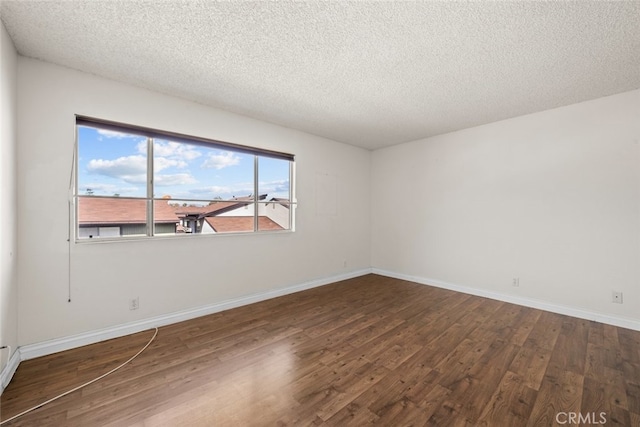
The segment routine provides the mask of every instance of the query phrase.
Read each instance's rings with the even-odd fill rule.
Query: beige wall
[[[31,59],[19,57],[18,155],[20,263],[20,345],[26,345],[158,316],[359,270],[370,266],[370,231],[369,196],[370,152],[365,150],[141,89]],[[297,217],[296,232],[272,235],[228,235],[146,241],[79,244],[68,245],[68,190],[74,143],[74,113],[137,125],[294,153],[296,157]],[[335,196],[337,209],[332,215],[317,214],[315,176],[319,173],[335,177],[338,183]],[[140,309],[132,312],[128,307],[129,298],[140,298]],[[71,284],[72,302],[67,303],[67,288]]]
[[[17,255],[17,227],[16,158],[16,104],[17,100],[16,87],[17,55],[12,42],[5,29],[4,24],[0,23],[0,68],[0,118],[0,220],[0,345],[11,346],[12,354],[16,349],[18,344],[17,335],[18,311]],[[4,369],[10,357],[8,349],[0,350],[0,372]]]
[[[375,151],[372,158],[372,266],[381,270],[450,284],[628,319],[640,323],[640,270],[640,91],[633,91]],[[624,292],[624,304],[611,303],[612,290]],[[513,277],[520,277],[520,287],[512,287]]]

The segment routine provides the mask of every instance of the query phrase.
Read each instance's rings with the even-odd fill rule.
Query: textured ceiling
[[[20,54],[162,92],[362,147],[374,149],[512,117],[640,88],[640,1],[629,2],[309,2],[113,1],[2,1],[0,11],[2,19]]]

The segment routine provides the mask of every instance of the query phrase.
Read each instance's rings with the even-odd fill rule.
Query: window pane
[[[259,203],[258,206],[259,211],[258,224],[258,231],[265,231],[290,230],[290,206],[288,203],[273,199],[267,203]]]
[[[78,238],[83,239],[128,236],[143,236],[147,235],[146,214],[146,201],[142,199],[134,199],[115,197],[93,197],[79,196],[78,201]]]
[[[171,199],[224,200],[250,196],[253,192],[254,156],[230,151],[226,151],[207,147],[201,144],[190,144],[158,139],[154,141],[154,186],[155,197]]]
[[[259,162],[258,167],[259,173],[258,186],[260,196],[267,195],[267,200],[276,199],[289,202],[291,195],[290,188],[290,162],[287,160],[283,160],[264,157],[259,157]]]
[[[146,197],[147,168],[147,155],[146,138],[140,136],[83,126],[78,126],[78,175],[77,179],[78,195],[89,195],[135,197]]]
[[[163,199],[159,200],[154,200],[154,235],[174,235],[178,233],[180,220],[176,211],[176,206],[170,203],[170,200]]]

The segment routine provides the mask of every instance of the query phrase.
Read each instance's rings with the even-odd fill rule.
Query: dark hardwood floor
[[[445,426],[532,426],[575,425],[640,426],[640,332],[375,275],[369,275],[164,327],[150,347],[134,361],[112,375],[5,425],[8,426],[303,426],[324,424],[334,426],[376,424],[384,426],[424,425]],[[154,334],[149,331],[23,362],[1,398],[2,420],[106,372],[134,355]]]

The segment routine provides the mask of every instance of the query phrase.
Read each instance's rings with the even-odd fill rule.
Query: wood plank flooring
[[[640,332],[375,275],[369,275],[164,327],[150,347],[133,362],[112,375],[11,422],[5,426],[357,426],[373,424],[384,426],[527,426],[576,425],[607,425],[640,426]],[[23,362],[1,398],[1,420],[6,418],[106,372],[138,352],[154,333],[153,330]]]

